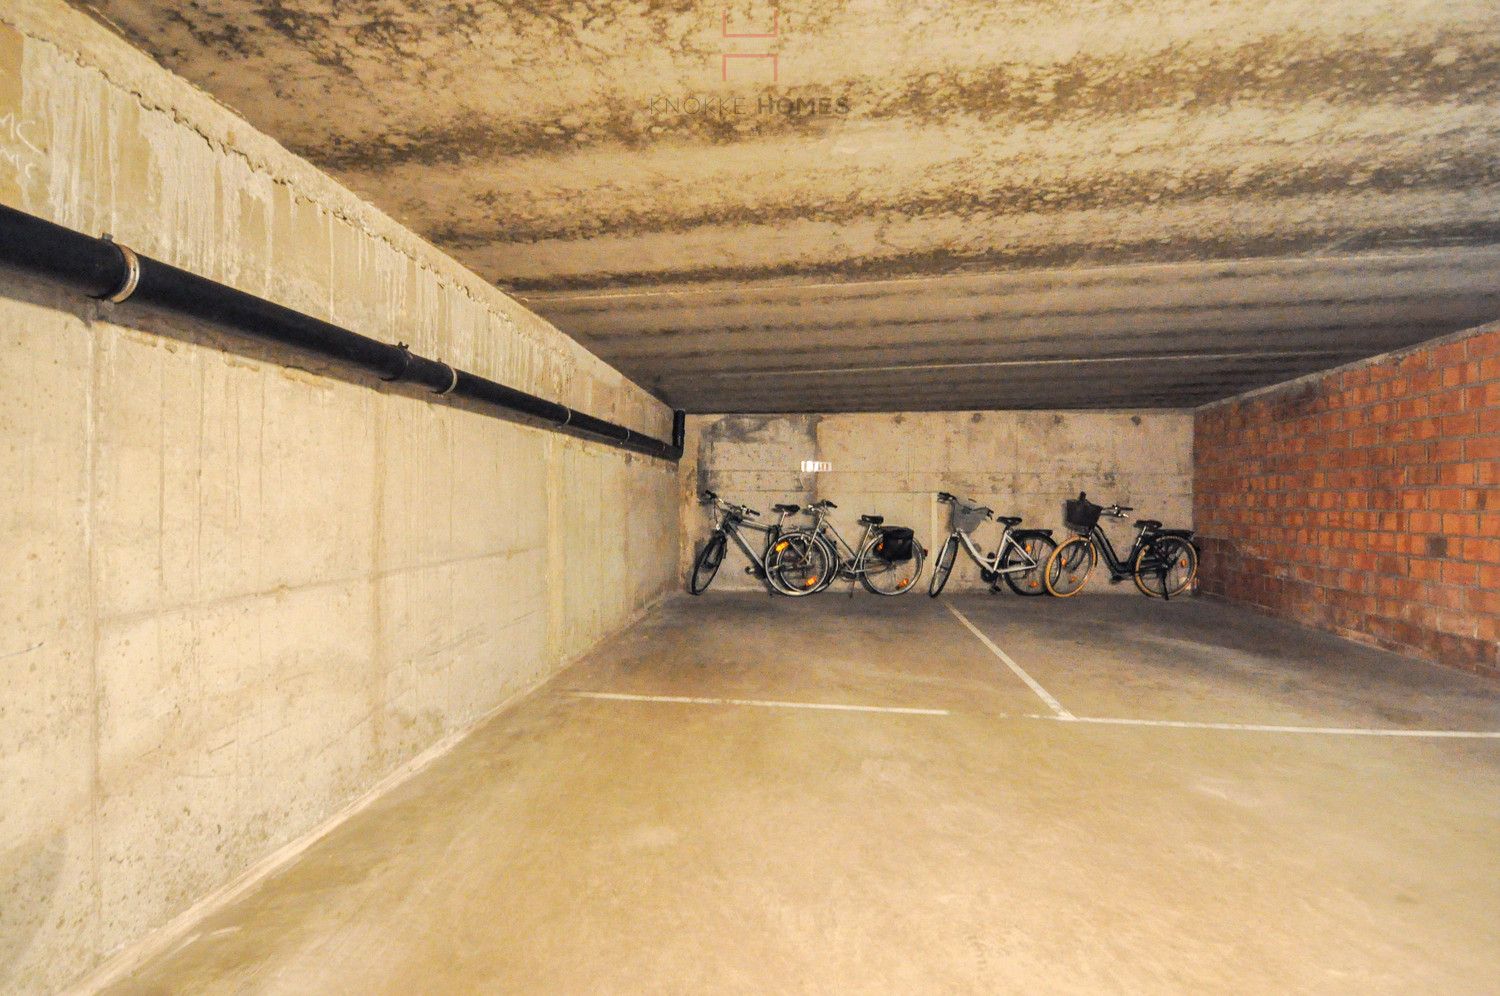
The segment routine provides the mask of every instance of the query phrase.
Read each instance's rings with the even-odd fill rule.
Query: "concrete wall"
[[[1500,324],[1200,409],[1196,423],[1195,505],[1204,551],[1204,590],[1358,640],[1474,671],[1500,676]]]
[[[0,992],[46,992],[65,984],[326,818],[443,736],[460,730],[613,631],[675,581],[679,498],[670,464],[287,366],[287,356],[234,354],[218,348],[213,333],[123,307],[90,304],[0,272],[0,932]],[[663,406],[537,318],[88,19],[57,2],[12,0],[0,8],[0,201],[91,233],[105,231],[149,254],[280,302],[655,434],[671,431]]]
[[[992,505],[999,514],[1025,516],[1027,526],[1054,528],[1062,536],[1060,502],[1084,489],[1092,498],[1136,506],[1140,513],[1187,527],[1191,514],[1192,414],[1188,412],[1021,412],[994,411],[886,414],[689,416],[687,453],[680,468],[684,520],[681,556],[684,576],[712,521],[695,499],[705,488],[768,513],[772,503],[828,498],[840,505],[832,520],[853,544],[858,535],[857,518],[866,512],[885,515],[889,523],[913,526],[931,552],[948,533],[948,512],[934,497],[942,489]],[[733,552],[715,585],[751,587],[759,583],[743,574],[743,555]],[[975,567],[964,557],[950,585],[979,586]],[[831,473],[801,473],[803,459],[831,462]],[[1127,545],[1133,530],[1107,522],[1112,538]],[[984,545],[993,546],[999,528],[989,523],[978,534]],[[1096,590],[1120,590],[1098,583]]]

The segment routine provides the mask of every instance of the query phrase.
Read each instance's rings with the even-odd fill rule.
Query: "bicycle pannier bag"
[[[1088,533],[1097,523],[1102,512],[1102,507],[1089,501],[1081,493],[1078,499],[1065,500],[1063,504],[1063,514],[1065,525],[1071,530],[1081,533]]]
[[[890,527],[882,530],[881,536],[874,548],[875,554],[885,561],[896,563],[911,561],[914,556],[914,530],[903,527]]]

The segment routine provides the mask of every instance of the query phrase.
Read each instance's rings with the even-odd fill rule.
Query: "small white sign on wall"
[[[805,460],[801,462],[801,471],[807,473],[828,472],[833,468],[830,462],[810,460]]]

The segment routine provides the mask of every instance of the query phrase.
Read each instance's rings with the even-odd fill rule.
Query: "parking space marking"
[[[578,691],[572,691],[574,697],[595,700],[705,705],[723,705],[847,712],[937,716],[947,716],[951,713],[947,709],[797,702],[749,699],[655,695]]]
[[[1348,727],[1319,727],[1283,725],[1093,717],[1046,715],[1034,715],[1027,718],[1042,720],[1107,725],[1254,732],[1320,735],[1419,738],[1482,739],[1500,739],[1500,731],[1442,730]]]
[[[962,613],[950,601],[945,605],[953,615],[1041,699],[1052,709],[1057,719],[1072,720],[1076,718],[1066,709],[1044,688],[981,631]]]

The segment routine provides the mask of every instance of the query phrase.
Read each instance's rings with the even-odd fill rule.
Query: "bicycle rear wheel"
[[[779,593],[792,597],[800,597],[815,593],[823,587],[832,569],[825,546],[810,532],[796,530],[782,535],[767,553],[766,564],[767,579]]]
[[[1195,577],[1198,565],[1197,551],[1189,541],[1180,536],[1160,537],[1141,550],[1134,565],[1133,575],[1137,589],[1149,597],[1168,598],[1173,597],[1188,589]]]
[[[725,556],[727,539],[724,533],[715,531],[697,555],[689,581],[689,592],[694,595],[699,595],[708,588],[714,579]]]
[[[1004,580],[1015,594],[1025,596],[1039,596],[1047,593],[1044,577],[1047,563],[1053,550],[1057,547],[1057,543],[1048,536],[1034,535],[1018,541],[1018,545],[1008,545],[1000,565],[1002,569],[1011,568],[1003,573]],[[1025,557],[1029,557],[1034,565],[1029,570],[1021,571],[1013,570],[1026,564]]]
[[[958,540],[956,536],[950,534],[942,546],[934,563],[934,567],[929,586],[929,596],[935,598],[942,592],[949,578],[955,562],[958,549]]]
[[[886,561],[872,553],[877,539],[873,536],[859,557],[857,571],[862,584],[870,593],[889,597],[904,594],[914,588],[921,573],[926,553],[920,543],[913,541],[912,560],[901,562]]]
[[[1044,582],[1047,592],[1055,597],[1070,597],[1082,590],[1097,562],[1097,553],[1090,537],[1082,536],[1073,536],[1055,549],[1049,557],[1045,565]]]

